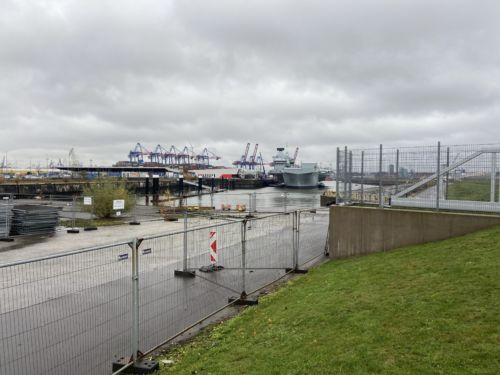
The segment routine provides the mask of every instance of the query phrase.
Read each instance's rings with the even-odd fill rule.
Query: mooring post
[[[440,162],[441,164],[440,156],[441,146],[440,141],[438,141],[437,150],[437,164],[436,191],[436,211],[439,211],[440,195],[440,179],[441,181],[440,174]]]

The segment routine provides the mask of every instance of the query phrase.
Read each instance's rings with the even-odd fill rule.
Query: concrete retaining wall
[[[329,235],[330,257],[339,258],[366,254],[384,251],[404,246],[440,240],[462,235],[482,229],[491,227],[500,226],[500,216],[431,212],[396,209],[386,209],[344,206],[330,206],[330,231]]]

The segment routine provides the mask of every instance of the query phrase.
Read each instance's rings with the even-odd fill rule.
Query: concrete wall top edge
[[[330,206],[330,211],[337,209],[349,209],[372,210],[376,211],[380,210],[384,210],[401,212],[412,213],[417,213],[430,215],[434,215],[438,214],[443,215],[457,216],[476,217],[496,218],[500,218],[500,216],[491,214],[473,213],[459,212],[439,211],[435,211],[424,209],[421,210],[408,208],[409,209],[401,208],[396,208],[386,207],[382,209],[378,207],[362,206],[337,206],[334,205]]]

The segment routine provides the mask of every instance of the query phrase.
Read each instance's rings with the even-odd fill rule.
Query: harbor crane
[[[144,164],[144,156],[150,156],[151,154],[152,153],[139,143],[137,143],[134,149],[129,152],[129,159],[131,164],[138,164],[140,165]]]
[[[80,164],[76,155],[74,148],[71,148],[68,154],[68,166],[72,167],[76,167],[80,166]]]
[[[195,156],[196,163],[200,165],[201,166],[209,166],[210,164],[210,159],[214,160],[218,160],[222,158],[221,157],[208,150],[208,148],[204,148],[202,152],[199,154]]]
[[[149,154],[149,158],[151,162],[160,163],[161,163],[162,159],[162,148],[160,144],[158,144],[154,150]]]
[[[190,152],[187,146],[185,146],[182,151],[178,152],[177,155],[177,164],[182,165],[189,165],[191,157]]]
[[[295,164],[298,154],[299,150],[299,147],[296,147],[293,158],[291,159],[291,163],[294,164]]]
[[[255,144],[254,150],[252,155],[250,158],[250,159],[247,164],[250,170],[251,169],[255,169],[256,164],[257,166],[256,160],[257,152],[259,144],[257,144],[259,143]]]
[[[247,163],[247,158],[250,146],[250,143],[247,143],[246,147],[245,152],[241,157],[239,160],[233,162],[233,165],[239,166],[244,168]]]

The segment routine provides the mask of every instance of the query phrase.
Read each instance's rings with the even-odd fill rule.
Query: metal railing
[[[328,212],[324,210],[305,210],[262,215],[232,220],[166,234],[135,238],[117,243],[0,265],[0,375],[32,374],[110,374],[113,360],[124,358],[126,366],[131,366],[146,355],[229,305],[248,298],[251,294],[324,254],[328,227]],[[216,232],[217,264],[211,264],[210,231]],[[188,277],[181,277],[174,271],[186,271]]]
[[[338,204],[349,204],[353,203],[370,204],[383,208],[385,206],[421,208],[427,209],[490,213],[496,214],[500,213],[499,163],[500,144],[478,145],[461,145],[445,146],[438,142],[437,146],[391,148],[385,148],[381,145],[376,149],[354,150],[337,148],[337,177],[336,182]]]

